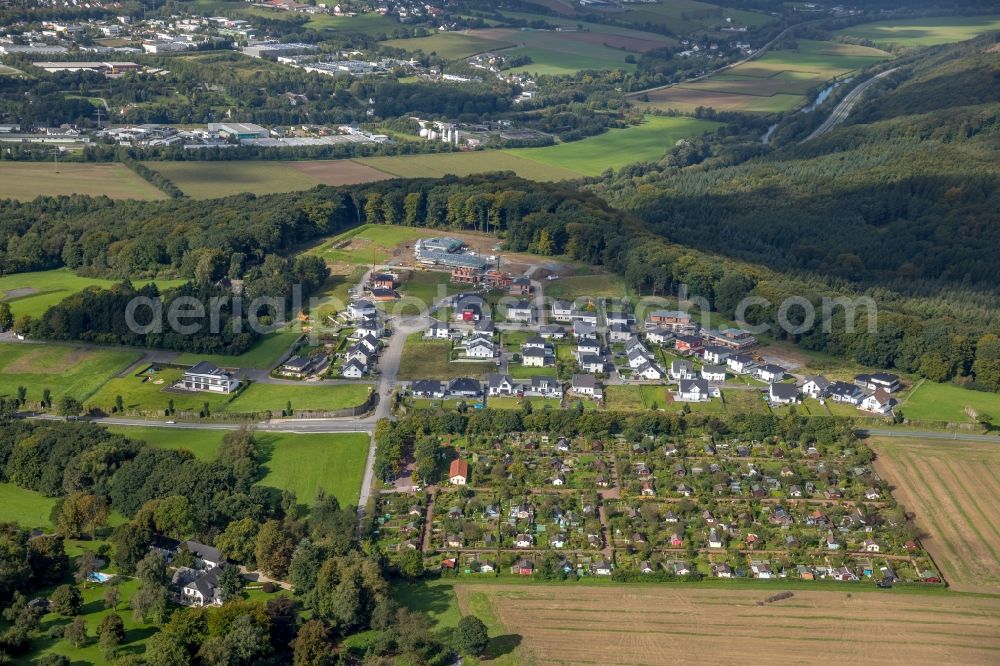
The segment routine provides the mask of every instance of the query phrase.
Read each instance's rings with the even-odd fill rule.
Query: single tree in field
[[[115,400],[115,411],[119,413],[124,412],[124,403],[122,395],[116,395]]]
[[[27,388],[23,386],[18,386],[17,391],[17,397],[19,404],[23,406],[26,402]]]
[[[109,584],[104,591],[103,600],[104,608],[116,611],[121,599],[121,595],[120,590],[117,584]]]
[[[9,304],[5,302],[0,302],[0,332],[10,330],[14,324],[14,320],[11,309]]]
[[[66,625],[63,636],[74,648],[82,648],[88,641],[86,621],[81,617],[77,615],[70,624]]]
[[[48,387],[43,390],[42,401],[42,405],[47,408],[51,407],[52,402],[51,395],[51,391]]]
[[[455,647],[459,652],[472,656],[480,656],[486,648],[489,640],[486,626],[479,618],[473,615],[467,615],[460,620],[455,630]]]
[[[118,646],[124,641],[125,637],[124,623],[121,617],[117,613],[113,612],[103,617],[96,630],[99,645],[105,660],[109,661],[113,659],[117,651]]]
[[[76,587],[64,584],[58,587],[53,593],[50,599],[52,612],[54,612],[65,617],[71,617],[78,614],[83,602],[81,593]]]

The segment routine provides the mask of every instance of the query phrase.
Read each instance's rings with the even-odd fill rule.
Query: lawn
[[[1000,593],[1000,526],[995,519],[1000,509],[1000,447],[989,443],[891,438],[874,438],[871,443],[877,455],[876,470],[893,487],[893,495],[906,511],[915,513],[921,543],[931,555],[952,588],[965,591]]]
[[[458,377],[482,378],[485,374],[497,371],[493,362],[449,362],[451,342],[442,340],[422,340],[422,333],[417,332],[408,337],[401,357],[398,376],[400,380],[409,380],[432,379],[445,380]]]
[[[508,366],[508,374],[515,379],[529,379],[536,376],[553,377],[557,377],[557,369],[553,366],[540,367],[530,366],[525,366],[519,363],[512,362]]]
[[[356,406],[363,404],[367,398],[371,387],[369,384],[319,385],[300,384],[284,385],[255,383],[224,408],[229,413],[260,413],[268,411],[278,415],[290,401],[293,410],[312,411],[333,411]]]
[[[274,366],[282,354],[286,352],[302,333],[292,326],[265,334],[245,353],[238,355],[208,355],[192,353],[184,353],[174,361],[179,365],[193,365],[203,360],[209,361],[221,367],[232,368],[244,368],[268,370]]]
[[[308,434],[257,432],[255,436],[266,458],[261,484],[295,491],[300,504],[310,505],[319,487],[334,494],[343,505],[357,504],[370,437],[365,433]],[[144,427],[110,426],[110,430],[147,443],[154,448],[186,449],[202,460],[213,460],[227,432],[213,429],[187,429]],[[6,506],[5,493],[7,484],[0,484],[0,506]],[[17,493],[29,493],[12,486]]]
[[[995,421],[1000,420],[1000,395],[996,394],[969,390],[953,384],[940,384],[929,381],[923,381],[898,408],[908,420],[922,420],[955,423],[971,423],[975,421],[964,412],[969,407],[980,415],[985,414],[992,416]]]
[[[574,301],[578,299],[595,299],[628,298],[628,289],[622,277],[608,273],[602,273],[593,275],[579,275],[562,278],[544,283],[545,295],[548,298]]]
[[[321,184],[340,185],[371,182],[385,179],[387,175],[350,160],[306,161],[299,162],[283,161],[247,161],[218,162],[206,161],[176,161],[146,162],[146,166],[157,171],[170,180],[188,196],[195,199],[212,199],[248,192],[258,195],[305,190]]]
[[[123,397],[125,411],[147,412],[151,415],[163,416],[171,399],[177,412],[199,412],[207,402],[212,413],[222,411],[228,401],[228,396],[209,392],[178,392],[168,393],[163,390],[177,382],[183,374],[183,369],[172,367],[163,367],[159,371],[137,377],[130,373],[127,377],[113,377],[101,386],[84,404],[89,408],[98,408],[110,414],[118,395]]]
[[[362,265],[342,269],[347,273],[331,273],[323,286],[314,296],[320,302],[315,309],[310,311],[310,315],[314,318],[322,318],[330,315],[334,315],[345,308],[351,299],[349,290],[356,286],[367,269]]]
[[[370,441],[367,433],[311,434],[276,434],[268,433],[257,435],[271,449],[270,458],[265,464],[266,473],[260,484],[294,491],[300,504],[311,504],[319,488],[336,496],[342,505],[357,505]]]
[[[405,178],[414,178],[441,177],[448,175],[464,176],[476,173],[510,171],[526,179],[544,182],[578,179],[583,173],[573,169],[567,169],[544,164],[534,160],[524,158],[502,151],[484,151],[477,151],[361,158],[356,161],[392,175]]]
[[[95,637],[97,626],[104,615],[113,611],[104,609],[103,602],[104,586],[99,584],[91,584],[85,589],[81,589],[84,604],[80,615],[87,621],[88,644],[80,648],[74,648],[66,640],[42,637],[36,638],[32,643],[31,657],[36,657],[49,654],[63,654],[76,664],[90,664],[107,663],[103,658]],[[125,633],[125,638],[120,651],[125,654],[139,654],[143,652],[146,639],[157,631],[154,625],[135,621],[129,603],[132,596],[138,589],[139,583],[137,579],[124,579],[120,584],[121,600],[115,612],[123,619]],[[41,633],[44,634],[50,627],[68,624],[71,620],[49,613],[41,618]]]
[[[667,397],[670,391],[668,387],[656,385],[612,385],[605,387],[605,403],[608,410],[615,411],[643,411],[651,409],[665,409],[669,411],[676,411],[681,403],[672,406]]]
[[[392,258],[396,249],[403,243],[411,243],[422,238],[436,235],[433,231],[419,228],[391,225],[371,224],[364,224],[327,240],[307,253],[323,257],[329,263],[341,263],[371,266],[373,262],[382,264]]]
[[[895,45],[907,47],[927,46],[967,40],[986,32],[1000,30],[1000,15],[985,16],[941,17],[913,19],[904,19],[861,24],[835,31],[834,34],[869,40],[879,45]]]
[[[444,296],[456,294],[468,289],[468,285],[450,282],[451,272],[433,271],[414,271],[411,276],[399,288],[400,293],[408,299],[414,299],[424,307],[429,308]],[[413,310],[412,306],[404,309],[405,311]]]
[[[0,523],[11,521],[17,521],[22,527],[35,528],[48,528],[51,524],[49,518],[50,513],[56,502],[56,498],[46,497],[36,492],[22,488],[12,483],[0,483]]]
[[[215,458],[223,440],[225,433],[218,430],[204,430],[172,428],[117,426],[107,426],[110,431],[126,436],[134,440],[140,440],[155,448],[170,449],[185,449],[194,454],[196,458],[207,461]]]
[[[120,281],[115,280],[85,277],[79,276],[71,270],[63,268],[52,270],[10,274],[0,277],[0,301],[8,302],[15,317],[26,315],[37,317],[43,315],[48,308],[57,304],[67,297],[88,287],[94,286],[109,288]],[[187,280],[173,279],[161,279],[157,280],[138,280],[133,283],[136,287],[142,286],[154,281],[161,290],[183,284]]]
[[[20,162],[2,161],[0,165],[0,199],[10,198],[28,202],[39,196],[54,196],[80,194],[96,196],[104,195],[114,199],[130,199],[147,200],[166,199],[165,194],[122,164],[110,163],[62,163],[55,165],[49,162]]]
[[[576,141],[552,146],[518,149],[505,152],[509,154],[534,160],[557,167],[579,171],[589,176],[598,176],[607,169],[617,169],[633,163],[658,161],[678,140],[697,136],[707,132],[714,132],[722,123],[685,117],[647,116],[640,125],[622,129],[612,129],[602,134]]]
[[[41,344],[0,343],[0,395],[16,396],[18,387],[23,386],[27,389],[27,400],[36,402],[41,400],[44,389],[50,389],[54,403],[66,394],[84,401],[100,388],[104,383],[140,358],[142,353],[135,351],[110,351],[76,348],[72,346]]]

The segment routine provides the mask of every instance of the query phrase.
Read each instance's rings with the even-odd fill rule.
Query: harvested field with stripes
[[[1000,593],[1000,523],[996,520],[1000,512],[1000,447],[994,444],[951,441],[889,438],[872,440],[872,445],[878,456],[875,467],[879,474],[890,483],[894,497],[907,512],[914,514],[922,544],[931,556],[952,588],[957,590]]]
[[[794,591],[794,596],[775,603],[757,604],[777,591],[773,586],[757,590],[672,586],[609,586],[477,585],[454,586],[461,611],[482,613],[506,630],[513,652],[503,656],[523,664],[629,664],[638,665],[700,663],[710,660],[714,663],[815,663],[817,659],[830,663],[899,664],[990,664],[1000,660],[1000,598],[947,593],[921,594],[857,591]]]

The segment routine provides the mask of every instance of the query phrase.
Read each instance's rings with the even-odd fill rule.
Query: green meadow
[[[917,420],[939,421],[953,423],[970,423],[975,421],[965,412],[968,407],[979,415],[990,415],[996,423],[1000,418],[1000,395],[996,394],[969,390],[953,384],[940,384],[925,380],[912,390],[899,407],[899,411],[908,419]]]
[[[106,288],[113,286],[119,281],[99,278],[81,277],[71,270],[63,268],[52,270],[10,274],[0,277],[0,301],[8,302],[15,317],[26,315],[37,317],[42,315],[50,307],[57,304],[67,297],[88,287],[95,286]],[[138,287],[154,281],[161,290],[177,286],[187,281],[180,279],[158,279],[156,280],[136,280],[133,284]]]
[[[681,139],[690,138],[719,129],[723,123],[686,117],[647,116],[641,124],[623,129],[612,129],[601,134],[573,142],[550,146],[509,150],[508,153],[558,167],[576,171],[588,176],[597,176],[607,169],[617,169],[633,163],[657,161]]]
[[[68,345],[54,344],[0,343],[0,395],[17,396],[18,386],[27,388],[27,400],[36,402],[40,401],[46,388],[50,389],[53,402],[57,402],[65,394],[81,400],[85,400],[95,393],[103,384],[141,357],[141,351],[110,351],[79,348]]]
[[[838,30],[833,34],[869,40],[877,44],[908,47],[929,46],[967,40],[986,32],[1000,30],[1000,16],[996,15],[983,16],[937,17],[932,18],[904,19],[861,24]]]

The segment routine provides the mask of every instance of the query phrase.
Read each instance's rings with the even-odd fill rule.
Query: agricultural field
[[[53,403],[57,403],[62,396],[69,395],[80,400],[85,400],[97,391],[107,381],[139,359],[142,354],[138,351],[107,351],[52,344],[37,344],[3,343],[0,347],[0,395],[17,396],[18,386],[27,388],[27,401],[32,402],[41,402],[45,388],[50,389]]]
[[[769,51],[759,58],[703,80],[654,91],[641,96],[640,106],[661,109],[674,109],[681,112],[692,112],[698,107],[710,107],[720,111],[740,111],[750,113],[771,113],[791,110],[805,104],[807,92],[832,80],[891,57],[890,53],[869,47],[800,39],[795,50]]]
[[[35,317],[41,316],[50,307],[57,304],[67,297],[90,286],[106,288],[113,286],[119,281],[106,279],[82,277],[70,270],[64,268],[51,270],[11,274],[0,277],[0,300],[9,303],[14,316],[29,315]],[[186,280],[175,279],[153,280],[161,290],[183,284]],[[141,281],[137,280],[133,284],[137,287],[149,284],[149,280]]]
[[[968,390],[953,384],[940,384],[925,380],[913,389],[898,409],[906,419],[921,421],[937,421],[951,423],[973,423],[977,420],[969,416],[967,410],[979,416],[988,415],[1000,420],[1000,394]]]
[[[28,202],[39,196],[57,196],[79,194],[97,196],[107,196],[113,199],[130,199],[147,200],[166,199],[165,194],[122,164],[75,163],[25,162],[0,161],[0,199],[9,198]]]
[[[38,528],[45,528],[51,525],[49,518],[50,513],[56,502],[56,498],[45,497],[38,493],[18,486],[12,483],[2,482],[0,486],[0,523],[14,521],[20,523],[23,527]]]
[[[967,40],[986,32],[1000,30],[1000,16],[970,16],[905,19],[861,24],[835,31],[836,35],[868,40],[878,45],[911,47],[928,46]]]
[[[581,10],[579,4],[571,0],[532,0],[531,3],[545,8],[564,18],[572,17],[580,13],[606,13],[618,21],[640,25],[652,25],[664,27],[676,34],[704,31],[712,32],[726,24],[725,19],[732,19],[732,24],[759,27],[771,21],[770,17],[762,13],[724,8],[718,5],[694,0],[671,0],[667,2],[622,4],[617,2],[615,7],[609,3],[607,7],[592,5]]]
[[[272,384],[254,383],[224,408],[229,413],[258,413],[269,411],[279,415],[289,402],[293,410],[310,411],[333,411],[358,406],[364,403],[368,396],[371,386],[367,384],[319,385],[299,384]]]
[[[507,154],[534,160],[553,166],[578,171],[587,176],[598,176],[609,168],[617,170],[632,163],[657,161],[679,140],[715,131],[722,124],[717,122],[684,117],[647,116],[640,125],[622,129],[612,129],[602,134],[573,142],[550,146],[507,150]]]
[[[514,663],[565,664],[643,664],[660,662],[653,655],[668,655],[677,662],[699,662],[709,653],[720,663],[743,662],[750,653],[758,663],[811,662],[819,651],[830,660],[862,659],[866,664],[939,664],[944,656],[949,663],[992,664],[1000,647],[1000,635],[995,630],[1000,614],[1000,598],[942,594],[898,594],[875,592],[794,591],[794,599],[759,605],[776,588],[726,589],[722,587],[664,586],[634,587],[594,586],[494,585],[485,584],[454,584],[459,611],[487,617],[493,624],[491,646],[500,658]],[[426,603],[432,598],[437,620],[444,625],[450,617],[450,594],[431,588],[435,594],[408,593],[403,599]]]
[[[201,161],[181,162],[173,161],[147,162],[146,166],[157,171],[170,180],[187,195],[195,199],[209,199],[229,196],[247,192],[258,195],[305,190],[318,185],[343,185],[372,182],[389,178],[385,174],[351,160],[315,160],[295,162],[273,161],[227,161],[223,162]]]
[[[468,31],[466,32],[445,32],[426,37],[390,40],[383,43],[387,46],[401,49],[411,52],[420,50],[429,55],[434,54],[447,60],[455,60],[465,58],[486,51],[514,47],[513,41],[503,43],[480,34],[484,31]]]
[[[356,162],[395,176],[405,178],[431,178],[449,175],[463,176],[478,173],[502,171],[511,171],[524,179],[546,182],[578,179],[582,175],[579,171],[552,166],[503,151],[471,151],[463,152],[359,158]]]
[[[1000,593],[1000,530],[996,518],[1000,509],[1000,446],[988,443],[892,438],[875,438],[870,442],[877,455],[876,468],[881,476],[892,485],[894,497],[904,509],[914,514],[921,542],[933,558],[950,586],[956,590]]]
[[[280,358],[302,334],[296,327],[288,327],[265,334],[245,353],[238,355],[209,355],[185,352],[174,360],[175,364],[190,366],[204,360],[209,361],[220,367],[229,368],[270,370]]]

